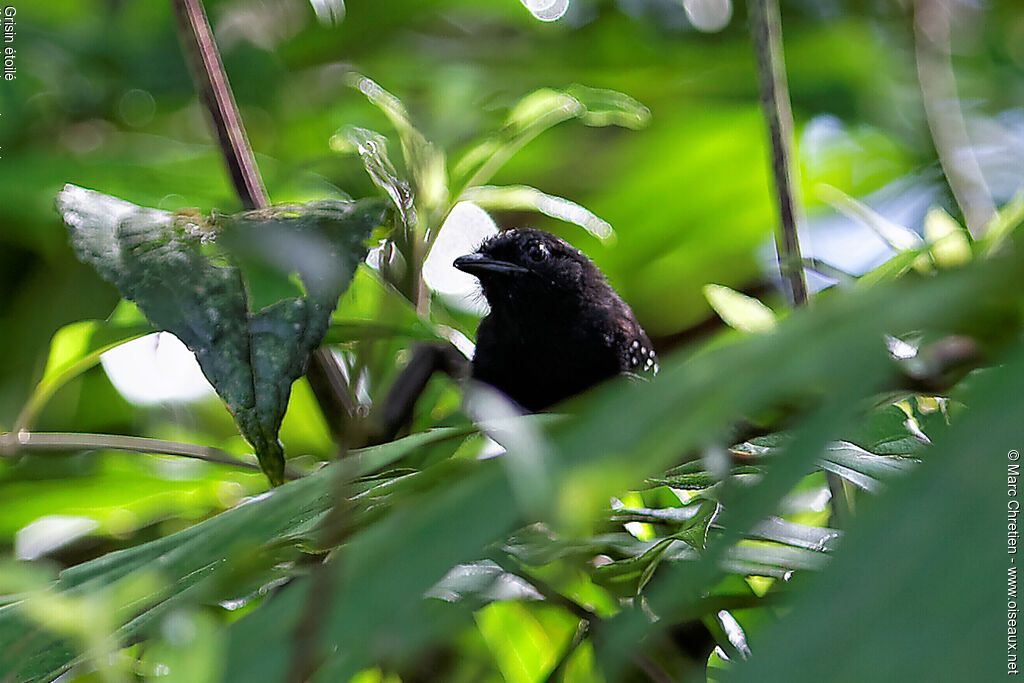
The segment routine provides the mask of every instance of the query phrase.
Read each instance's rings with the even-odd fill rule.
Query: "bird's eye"
[[[527,247],[527,255],[530,260],[536,263],[539,263],[545,261],[549,255],[549,251],[546,245],[538,242],[534,242]]]

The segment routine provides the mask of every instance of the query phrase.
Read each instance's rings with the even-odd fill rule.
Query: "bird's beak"
[[[475,253],[455,258],[454,266],[464,272],[477,276],[492,273],[526,273],[530,270],[519,265],[494,259],[483,254]]]

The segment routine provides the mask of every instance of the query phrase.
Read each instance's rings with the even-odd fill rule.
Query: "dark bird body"
[[[456,259],[454,266],[478,278],[491,310],[479,325],[471,376],[497,388],[528,410],[539,411],[612,377],[623,374],[653,375],[658,367],[650,342],[631,310],[607,282],[603,274],[583,253],[558,237],[539,230],[517,228],[489,238],[475,253]]]

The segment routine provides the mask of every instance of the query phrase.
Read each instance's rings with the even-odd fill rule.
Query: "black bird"
[[[479,324],[471,376],[500,390],[529,411],[541,410],[619,374],[652,375],[659,369],[650,341],[627,304],[619,297],[593,262],[582,252],[556,236],[536,229],[507,230],[485,241],[475,253],[455,259],[454,266],[478,278],[491,311]]]

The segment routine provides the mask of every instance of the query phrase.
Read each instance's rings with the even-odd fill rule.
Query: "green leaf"
[[[884,456],[873,454],[849,442],[839,442],[829,445],[820,461],[821,468],[835,473],[859,487],[870,492],[877,492],[881,490],[884,481],[911,469],[918,464],[918,460],[893,456]]]
[[[641,554],[597,567],[592,574],[592,580],[598,585],[603,587],[621,597],[631,597],[637,595],[653,575],[653,571],[676,540],[670,537],[654,542]]]
[[[1007,452],[1024,442],[1024,421],[1020,420],[1019,388],[1024,382],[1024,348],[1018,346],[994,372],[979,375],[966,401],[972,408],[964,413],[956,428],[937,438],[928,458],[914,472],[898,481],[861,513],[832,559],[829,571],[815,578],[794,600],[792,611],[762,637],[759,657],[736,664],[727,680],[766,683],[825,680],[846,683],[869,680],[916,680],[939,681],[996,680],[1007,676],[1004,658],[977,656],[994,650],[1002,654],[995,639],[1006,636],[990,616],[1006,606],[992,567],[1014,567],[998,520],[1001,514],[1005,525],[1007,497],[999,482],[1007,472]],[[879,558],[889,558],[885,571],[866,578]],[[983,461],[970,455],[975,453],[988,455]],[[936,528],[935,519],[950,520]]]
[[[589,88],[582,86],[572,86],[565,91],[543,88],[526,95],[512,109],[500,134],[484,141],[473,148],[458,162],[454,172],[456,176],[469,176],[463,186],[463,191],[468,188],[486,184],[511,157],[541,133],[562,122],[577,118],[582,119],[587,125],[602,126],[613,125],[639,129],[648,123],[650,116],[647,108],[625,95],[614,91]]]
[[[981,253],[987,257],[999,251],[1001,247],[1013,234],[1024,221],[1024,190],[1020,190],[1007,204],[1000,208],[996,216],[984,227],[984,237],[980,240]]]
[[[715,284],[708,284],[703,287],[703,292],[708,302],[720,317],[730,326],[738,330],[754,334],[766,333],[775,329],[777,321],[774,312],[758,300],[724,286]]]
[[[859,487],[870,492],[879,492],[888,480],[915,467],[919,461],[915,459],[896,455],[881,455],[870,452],[845,440],[828,443],[816,464],[822,469],[837,474]],[[767,447],[760,445],[761,439],[755,439],[737,448],[742,452],[769,457],[776,456],[782,451],[781,447]],[[900,429],[906,434],[901,422]]]
[[[339,153],[359,155],[370,178],[386,195],[396,210],[403,226],[411,226],[416,223],[415,196],[407,180],[400,175],[388,155],[386,138],[374,131],[354,126],[345,126],[337,131],[330,141],[331,149]]]
[[[379,203],[328,201],[297,207],[279,207],[216,219],[215,225],[194,216],[143,208],[109,196],[69,185],[58,195],[58,207],[69,229],[71,241],[80,260],[90,264],[126,298],[135,302],[156,328],[172,332],[195,353],[202,370],[231,411],[242,434],[253,446],[263,470],[274,485],[283,482],[283,450],[277,436],[293,382],[302,374],[309,354],[321,343],[328,329],[331,313],[365,254],[364,240],[383,218]],[[269,263],[280,270],[283,280],[296,271],[306,295],[280,300],[259,310],[253,310],[241,268],[209,252],[209,244],[216,237],[237,248],[241,261]]]
[[[651,116],[648,108],[629,96],[613,90],[593,88],[577,84],[568,87],[565,92],[570,95],[585,108],[582,121],[588,126],[617,126],[637,130],[641,129],[649,124]]]
[[[542,680],[544,675],[555,663],[556,654],[565,645],[554,640],[527,605],[509,602],[492,604],[475,615],[478,627],[501,672],[503,680],[512,683],[529,683]],[[567,629],[566,633],[561,634],[566,642],[571,636],[571,631]]]
[[[215,587],[218,574],[240,570],[244,565],[230,566],[229,557],[238,561],[286,537],[293,528],[322,513],[325,507],[324,495],[330,482],[329,475],[324,472],[281,486],[258,500],[231,510],[176,534],[136,547],[112,553],[64,571],[48,593],[73,600],[83,598],[111,600],[123,585],[148,572],[155,573],[160,580],[155,587],[136,598],[129,608],[116,615],[120,622],[114,625],[114,635],[123,642],[154,625],[189,592]],[[25,603],[37,599],[34,593],[0,613],[0,676],[16,680],[51,679],[78,660],[76,652],[33,618]]]
[[[59,388],[75,377],[96,365],[103,353],[123,343],[142,336],[155,330],[133,304],[122,301],[107,321],[90,320],[72,323],[58,330],[51,341],[49,354],[43,375],[19,415],[13,431],[29,430],[35,419]]]
[[[505,126],[512,131],[520,133],[539,123],[549,119],[559,121],[581,116],[585,113],[584,106],[578,100],[567,93],[548,88],[542,88],[528,94],[524,97],[512,108],[506,121]]]
[[[330,494],[340,465],[332,465],[297,481],[290,482],[241,505],[177,533],[129,549],[117,551],[63,571],[46,593],[75,600],[87,596],[109,600],[128,582],[136,581],[141,574],[154,573],[159,581],[120,612],[112,634],[122,643],[140,634],[152,635],[165,617],[179,606],[239,598],[240,584],[252,585],[251,592],[282,574],[272,567],[297,555],[293,546],[300,542],[316,545],[315,527],[330,505]],[[0,680],[52,679],[80,659],[77,651],[28,612],[23,602],[37,599],[36,592],[17,596],[0,613]],[[429,443],[465,435],[465,430],[434,430],[379,446],[350,452],[345,465],[354,477],[372,474]]]
[[[863,288],[872,286],[897,279],[908,271],[917,263],[924,253],[924,250],[908,250],[897,254],[879,266],[861,276],[857,280],[857,286]]]
[[[415,199],[428,210],[435,209],[448,199],[448,182],[444,154],[424,137],[411,123],[408,114],[400,100],[367,77],[352,72],[347,78],[348,84],[361,92],[386,115],[399,134],[403,153],[408,168],[416,185]]]
[[[459,199],[471,201],[484,209],[507,210],[534,210],[554,218],[578,225],[599,239],[606,240],[614,236],[614,232],[610,224],[579,205],[566,199],[548,194],[528,186],[487,186],[469,187]]]
[[[821,552],[832,551],[836,546],[843,533],[839,530],[799,524],[773,516],[755,526],[749,534],[751,538],[775,542],[794,547]]]

